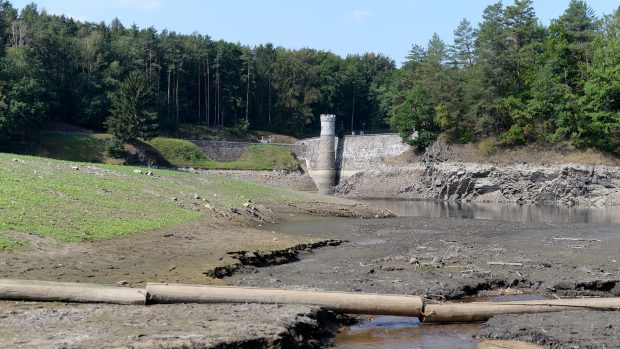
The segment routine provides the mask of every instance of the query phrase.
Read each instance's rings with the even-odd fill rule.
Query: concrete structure
[[[260,145],[263,143],[239,142],[216,141],[200,140],[192,140],[191,142],[203,150],[206,155],[211,159],[218,161],[226,162],[239,160],[245,149],[252,146]],[[270,145],[285,147],[289,148],[293,152],[297,154],[298,145],[294,144],[267,143]]]
[[[325,193],[341,181],[359,172],[380,166],[385,158],[395,157],[402,154],[411,147],[403,143],[399,135],[393,133],[354,135],[335,137],[335,115],[321,115],[321,137],[304,139],[292,144],[272,144],[274,145],[286,147],[293,151],[298,159],[305,160],[305,168],[321,193]],[[245,148],[261,143],[229,142],[197,140],[192,142],[202,149],[211,158],[218,161],[233,161],[238,159]]]
[[[320,193],[327,193],[336,183],[336,151],[335,146],[336,142],[335,131],[335,122],[336,116],[331,114],[325,114],[320,116],[321,124],[321,130],[319,144],[318,162],[316,167],[312,176]]]
[[[404,143],[398,134],[389,133],[391,134],[373,134],[339,137],[335,138],[333,145],[335,156],[335,175],[336,183],[362,171],[380,166],[384,159],[401,155],[411,147]],[[320,145],[321,138],[310,138],[299,141],[295,150],[296,156],[300,159],[305,160],[308,172],[317,184],[317,174],[319,173],[321,156],[324,152]]]

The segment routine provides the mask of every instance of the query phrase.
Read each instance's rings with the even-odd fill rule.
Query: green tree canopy
[[[153,94],[148,82],[148,78],[144,73],[137,71],[133,71],[129,75],[123,82],[119,90],[111,96],[111,103],[110,114],[105,123],[108,130],[117,139],[124,142],[131,142],[141,138],[148,141],[157,135],[157,114],[154,110],[152,98]]]

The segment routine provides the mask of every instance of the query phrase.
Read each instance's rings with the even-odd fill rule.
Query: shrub
[[[479,143],[478,147],[479,151],[481,154],[486,156],[490,155],[495,151],[496,147],[496,140],[493,138],[487,138]]]
[[[114,158],[123,158],[127,156],[128,154],[126,150],[125,149],[125,143],[122,141],[118,139],[113,137],[106,144],[106,150],[109,156],[113,157]]]

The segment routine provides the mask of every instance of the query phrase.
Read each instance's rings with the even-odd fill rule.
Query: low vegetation
[[[237,161],[227,162],[221,162],[215,161],[206,156],[202,150],[190,141],[179,139],[159,137],[147,142],[135,141],[131,147],[134,152],[138,151],[149,154],[148,158],[154,158],[159,166],[184,167],[189,167],[205,169],[271,170],[296,170],[299,166],[299,162],[288,148],[266,144],[258,144],[248,147]],[[29,147],[25,152],[32,155],[70,161],[116,164],[131,163],[135,162],[129,151],[121,158],[116,158],[110,155],[108,144],[112,139],[112,135],[106,134],[69,133],[50,133],[44,135],[34,144]]]
[[[124,160],[110,157],[107,152],[106,146],[112,135],[104,134],[72,133],[49,133],[40,136],[27,152],[33,155],[61,160],[115,164],[121,164]]]
[[[29,245],[31,241],[22,239],[17,239],[12,237],[4,236],[0,236],[0,252],[10,252]]]
[[[231,206],[239,207],[249,199],[278,203],[295,198],[297,194],[261,185],[213,176],[198,175],[169,170],[156,170],[153,176],[146,175],[146,170],[128,166],[100,164],[78,163],[0,153],[0,232],[9,231],[33,233],[66,242],[93,241],[143,231],[153,230],[203,217],[208,209],[205,204],[224,210]],[[0,245],[2,250],[20,247],[20,242],[3,236]]]

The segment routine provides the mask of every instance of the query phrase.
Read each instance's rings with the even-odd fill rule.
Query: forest
[[[70,17],[50,14],[33,3],[20,10],[13,7],[9,1],[0,0],[0,117],[0,146],[26,141],[44,131],[51,120],[99,131],[137,129],[132,123],[149,123],[148,127],[126,139],[151,136],[159,130],[173,130],[181,124],[198,124],[216,128],[224,127],[240,132],[249,129],[273,131],[300,137],[316,134],[320,126],[319,114],[330,113],[338,115],[337,129],[344,132],[393,128],[410,144],[423,149],[440,136],[451,142],[471,142],[492,139],[503,145],[569,141],[576,146],[596,148],[620,155],[620,6],[614,13],[598,18],[584,0],[572,0],[561,16],[544,26],[535,14],[532,0],[516,0],[506,7],[500,2],[489,5],[484,11],[482,22],[474,26],[465,18],[455,27],[453,43],[446,43],[437,35],[432,36],[425,47],[414,45],[400,67],[390,58],[379,53],[354,54],[342,57],[332,53],[308,48],[293,50],[266,43],[254,47],[211,38],[201,33],[180,34],[170,30],[126,26],[117,19],[108,24],[77,21]]]

